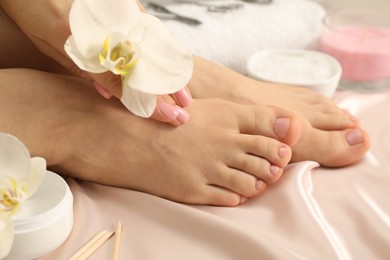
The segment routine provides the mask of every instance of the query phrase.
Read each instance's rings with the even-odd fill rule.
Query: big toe
[[[242,133],[257,135],[261,135],[277,139],[290,146],[292,146],[296,144],[300,138],[302,129],[300,120],[293,113],[281,108],[270,106],[252,106],[251,110],[245,109],[241,110],[238,116],[239,120],[239,126]]]
[[[317,129],[310,126],[304,130],[301,138],[297,145],[296,144],[293,148],[292,162],[307,160],[313,160],[319,162],[321,165],[329,167],[338,167],[350,165],[360,160],[368,150],[370,146],[370,140],[367,132],[360,128],[335,131],[326,131]]]

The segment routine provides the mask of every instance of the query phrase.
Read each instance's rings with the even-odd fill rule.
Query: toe
[[[224,188],[215,186],[209,186],[207,193],[207,194],[204,196],[208,198],[206,203],[200,203],[200,204],[217,206],[234,207],[239,205],[243,203],[242,200],[242,196]]]
[[[299,120],[296,116],[284,109],[270,106],[242,106],[242,109],[236,111],[237,115],[237,119],[241,133],[256,135],[261,135],[277,139],[291,146],[297,143],[301,134],[301,124]]]
[[[237,139],[237,147],[240,147],[244,153],[240,153],[238,150],[237,153],[229,153],[234,157],[230,159],[233,160],[241,157],[239,156],[250,155],[263,158],[271,163],[281,167],[285,167],[291,159],[292,152],[291,148],[287,145],[272,138],[262,136],[250,135],[240,135]]]
[[[325,131],[313,128],[310,128],[305,130],[299,143],[293,147],[293,152],[292,161],[313,160],[319,162],[321,165],[331,167],[338,167],[352,164],[358,161],[362,158],[369,148],[370,142],[368,134],[363,129],[350,129],[339,131]]]
[[[214,175],[214,179],[210,180],[210,185],[219,187],[224,188],[230,191],[248,198],[250,198],[258,195],[264,191],[266,187],[266,183],[262,180],[258,179],[255,177],[239,170],[230,168],[226,168],[224,171],[219,174]]]
[[[262,180],[267,184],[273,183],[280,178],[280,174],[279,174],[281,167],[276,165],[271,164],[270,162],[261,158],[254,156],[249,155],[244,158],[235,160],[235,166],[231,168],[241,171],[253,176],[258,179]]]
[[[180,199],[177,199],[166,196],[169,199],[183,203],[198,205],[209,205],[218,206],[233,207],[238,205],[242,203],[242,196],[226,188],[214,185],[204,184],[206,185],[196,186],[198,187],[194,190],[189,189],[182,192]]]
[[[321,130],[333,131],[334,130],[343,130],[345,129],[358,127],[359,123],[357,118],[350,114],[346,112],[344,113],[320,113],[316,115],[316,117],[311,118],[310,121],[311,125],[315,128],[317,128]]]
[[[240,135],[239,141],[243,143],[239,144],[244,150],[244,152],[232,152],[227,155],[226,164],[230,167],[254,176],[255,177],[262,180],[268,184],[273,183],[280,178],[280,168],[284,168],[290,160],[292,155],[292,151],[290,147],[274,139],[260,136]]]

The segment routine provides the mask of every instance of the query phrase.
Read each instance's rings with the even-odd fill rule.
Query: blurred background
[[[328,9],[351,8],[362,8],[366,9],[377,8],[383,9],[381,8],[387,8],[389,11],[389,15],[390,13],[390,0],[309,0],[307,1],[312,1],[320,3]],[[176,1],[174,0],[156,0],[154,1],[162,4],[166,4],[171,3]],[[141,0],[141,2],[146,3],[151,0]],[[208,0],[211,1],[216,1],[214,0]]]

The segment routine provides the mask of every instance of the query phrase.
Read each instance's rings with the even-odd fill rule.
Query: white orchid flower
[[[12,222],[9,216],[7,215],[2,215],[0,212],[0,259],[4,258],[8,255],[12,245],[13,241],[13,227]]]
[[[20,208],[25,200],[27,199],[38,189],[46,171],[46,163],[45,159],[39,157],[31,158],[27,148],[18,139],[11,135],[0,133],[0,260],[8,254],[12,244],[13,238],[13,228],[11,218]]]
[[[171,94],[183,88],[191,78],[193,66],[192,55],[184,49],[170,34],[164,27],[160,20],[153,16],[141,12],[135,0],[75,0],[71,8],[69,16],[70,28],[72,34],[65,43],[65,51],[80,69],[93,73],[100,73],[109,71],[122,77],[122,94],[121,101],[130,111],[139,116],[150,117],[156,107],[156,95]]]

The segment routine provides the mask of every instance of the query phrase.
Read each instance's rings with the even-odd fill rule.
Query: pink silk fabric
[[[210,259],[214,260],[239,259],[390,259],[390,89],[366,93],[346,91],[336,93],[334,99],[340,106],[348,109],[360,119],[364,128],[368,130],[372,140],[372,147],[363,160],[356,164],[345,168],[331,169],[323,168],[313,161],[300,162],[289,165],[280,181],[271,187],[262,195],[249,201],[243,205],[233,208],[188,205],[177,203],[143,193],[85,182],[67,179],[74,196],[74,227],[70,236],[62,246],[42,259],[67,259],[97,233],[105,229],[113,231],[116,220],[120,220],[123,225],[120,259]],[[109,239],[90,259],[111,259],[113,247],[113,239]]]

